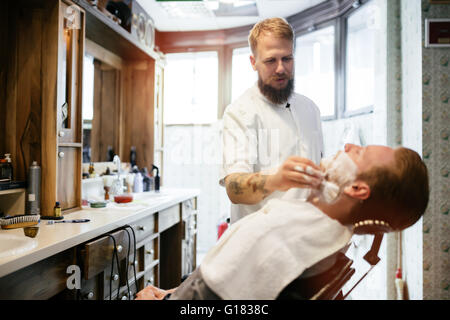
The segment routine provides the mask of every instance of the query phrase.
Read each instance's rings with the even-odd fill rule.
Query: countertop
[[[88,207],[84,207],[80,210],[71,213],[64,216],[64,220],[75,219],[90,219],[89,223],[59,223],[51,225],[47,225],[47,221],[43,220],[39,223],[39,233],[34,239],[34,248],[28,251],[4,258],[0,258],[0,277],[4,276],[39,261],[85,242],[151,214],[162,210],[199,195],[200,191],[197,189],[174,189],[162,188],[159,193],[149,192],[134,194],[134,201],[130,203],[124,204],[108,203],[107,207],[95,209]],[[23,228],[11,230],[4,230],[0,229],[0,234],[13,234],[18,236],[25,237]]]

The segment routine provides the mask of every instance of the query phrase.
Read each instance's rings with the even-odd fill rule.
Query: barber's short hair
[[[394,164],[385,166],[379,166],[359,175],[358,178],[368,183],[371,189],[370,197],[365,202],[369,205],[373,205],[380,210],[374,214],[377,216],[370,218],[385,220],[396,230],[402,230],[412,225],[419,220],[426,210],[429,198],[429,182],[427,168],[420,156],[415,151],[402,147],[395,149],[394,158]]]
[[[254,56],[256,54],[257,46],[259,40],[261,36],[268,33],[272,33],[276,37],[283,39],[290,40],[294,46],[295,41],[294,37],[295,37],[293,28],[285,19],[281,18],[269,18],[264,20],[263,20],[254,25],[250,32],[248,39],[249,45]]]

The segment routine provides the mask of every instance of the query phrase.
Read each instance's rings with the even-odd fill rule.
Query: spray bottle
[[[36,161],[33,162],[29,169],[28,174],[28,185],[27,192],[28,196],[27,201],[27,206],[26,215],[40,215],[40,195],[41,173],[41,169],[38,165]]]

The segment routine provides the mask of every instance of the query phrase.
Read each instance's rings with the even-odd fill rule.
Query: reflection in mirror
[[[118,151],[118,146],[119,108],[118,106],[120,97],[119,92],[120,70],[116,69],[109,65],[96,59],[90,55],[86,55],[84,63],[83,82],[83,162],[107,162],[112,161],[114,156]]]
[[[83,66],[83,105],[82,110],[83,132],[83,163],[87,163],[91,162],[91,145],[90,141],[91,136],[93,113],[93,99],[94,77],[94,67],[93,63],[94,57],[87,55],[85,55]]]

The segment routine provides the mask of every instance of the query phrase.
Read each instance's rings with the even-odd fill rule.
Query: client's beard
[[[312,190],[312,196],[319,198],[320,201],[328,203],[334,202],[337,198],[343,189],[345,187],[356,179],[357,173],[357,166],[349,156],[344,151],[331,158],[321,160],[321,164],[325,169],[325,178],[320,186],[319,190]]]
[[[289,79],[287,84],[285,88],[279,89],[274,88],[268,84],[264,84],[264,83],[260,77],[258,79],[258,86],[262,94],[270,101],[275,104],[282,104],[286,103],[291,95],[292,95],[294,87],[294,79]]]

